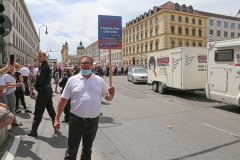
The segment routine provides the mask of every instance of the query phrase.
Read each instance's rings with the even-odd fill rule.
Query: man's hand
[[[55,118],[54,124],[54,128],[55,130],[59,130],[60,128],[60,121],[56,119]]]
[[[107,96],[104,98],[108,101],[111,101],[113,99],[115,92],[115,88],[113,87],[109,87],[108,92],[109,92]]]
[[[110,95],[113,96],[114,96],[115,92],[115,88],[113,87],[109,87],[109,89],[108,90]]]

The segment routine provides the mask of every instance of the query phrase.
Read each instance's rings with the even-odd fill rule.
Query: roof
[[[80,42],[79,47],[78,45],[77,49],[85,49],[85,48],[82,44],[82,42]]]
[[[226,19],[235,20],[240,21],[240,18],[229,16],[219,14],[208,12],[201,11],[195,10],[197,12],[203,15],[210,17],[214,17]]]

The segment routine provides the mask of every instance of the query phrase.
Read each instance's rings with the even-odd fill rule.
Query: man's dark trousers
[[[37,131],[39,125],[42,119],[45,109],[46,108],[50,117],[52,121],[52,125],[54,123],[55,115],[56,115],[55,111],[53,107],[52,96],[52,90],[49,85],[49,87],[45,87],[45,89],[41,89],[38,93],[35,106],[34,116],[32,129],[33,131]]]
[[[91,120],[86,120],[86,121],[72,114],[71,114],[69,126],[68,141],[68,146],[66,151],[64,160],[76,160],[78,149],[82,138],[82,148],[81,159],[79,160],[91,160],[91,156],[92,150],[91,152],[93,142],[95,138],[97,131],[98,127],[99,117],[97,117]]]

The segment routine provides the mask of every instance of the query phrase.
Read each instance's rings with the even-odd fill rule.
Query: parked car
[[[127,78],[127,80],[133,82],[131,83],[135,83],[142,82],[147,83],[147,70],[144,68],[132,68],[132,69],[128,71]]]

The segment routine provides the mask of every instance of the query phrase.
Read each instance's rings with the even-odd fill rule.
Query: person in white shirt
[[[82,139],[82,149],[81,160],[89,159],[90,160],[92,151],[91,150],[93,142],[95,138],[98,127],[99,117],[100,112],[99,110],[103,97],[108,101],[112,101],[115,91],[115,87],[108,87],[103,78],[99,76],[92,73],[93,63],[92,57],[84,56],[80,60],[80,64],[81,72],[78,74],[71,77],[68,81],[63,91],[61,98],[59,102],[55,119],[54,126],[56,129],[60,129],[60,124],[59,119],[64,108],[69,98],[71,98],[71,110],[70,108],[71,115],[69,125],[68,142],[68,146],[65,155],[65,160],[69,160],[76,159],[77,154],[81,139]]]
[[[28,78],[30,71],[28,67],[28,65],[24,65],[20,70],[19,72],[20,72],[23,78],[24,83],[25,87],[25,95],[29,95],[29,89],[28,85],[27,81],[28,83]]]
[[[14,117],[14,119],[12,123],[12,125],[16,126],[20,126],[23,124],[18,122],[17,121],[15,115],[16,99],[14,92],[16,89],[16,87],[21,87],[22,85],[21,81],[20,83],[16,83],[16,79],[13,77],[14,69],[15,71],[14,65],[10,67],[8,73],[3,76],[4,81],[5,81],[7,86],[8,86],[5,93],[6,99],[6,103],[9,108],[10,112],[13,113]]]

